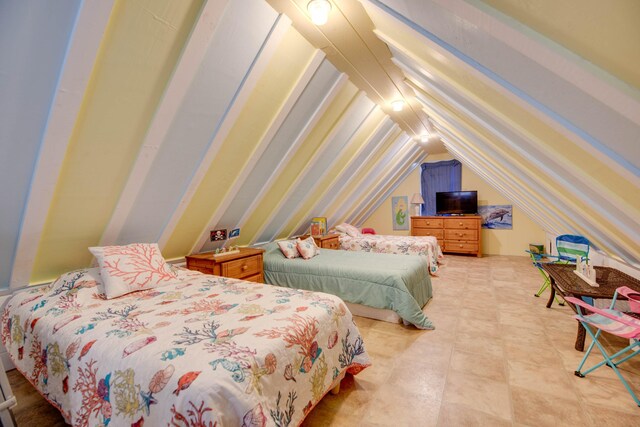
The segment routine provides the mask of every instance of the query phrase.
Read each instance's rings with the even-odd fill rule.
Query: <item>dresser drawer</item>
[[[466,229],[477,230],[478,226],[478,222],[477,219],[461,218],[444,218],[444,229]]]
[[[412,224],[414,228],[443,228],[443,218],[412,218],[413,223]]]
[[[463,242],[445,241],[443,250],[449,252],[478,252],[478,246],[477,242]]]
[[[478,233],[476,229],[447,229],[443,231],[445,235],[444,238],[446,240],[465,240],[478,241]]]
[[[444,237],[444,231],[441,229],[435,229],[421,228],[415,229],[414,227],[414,231],[413,235],[416,236],[432,236],[437,238],[438,240],[442,240]]]
[[[262,258],[261,254],[256,256],[253,256],[235,260],[222,263],[221,268],[222,275],[226,277],[243,278],[262,273]]]

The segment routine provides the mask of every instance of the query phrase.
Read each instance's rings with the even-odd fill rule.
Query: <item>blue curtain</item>
[[[436,211],[435,198],[436,192],[461,191],[461,163],[457,160],[449,160],[431,163],[423,163],[421,166],[422,171],[421,176],[421,188],[422,196],[425,202],[422,206],[422,215],[428,216],[435,215]]]

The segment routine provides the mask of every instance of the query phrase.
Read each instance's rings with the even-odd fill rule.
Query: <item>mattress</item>
[[[276,242],[264,246],[264,276],[266,282],[275,285],[333,294],[350,303],[359,304],[381,309],[389,309],[395,312],[405,321],[423,329],[434,329],[433,325],[421,309],[432,296],[432,289],[427,262],[425,257],[323,249],[319,249],[319,255],[307,260],[300,258],[287,259],[278,248]]]
[[[362,339],[344,302],[333,295],[284,288],[207,275],[187,270],[178,270],[179,283],[133,293],[106,301],[98,269],[87,269],[64,274],[50,286],[19,293],[9,300],[2,314],[2,340],[15,365],[46,399],[60,410],[66,421],[75,426],[165,425],[270,426],[298,425],[327,391],[336,386],[345,372],[356,374],[370,364]]]
[[[426,257],[428,263],[430,275],[436,275],[439,268],[439,260],[444,256],[436,238],[431,236],[413,236],[379,235],[364,234],[354,237],[345,234],[341,234],[339,238],[341,249],[351,251],[359,251],[391,254],[418,255]]]

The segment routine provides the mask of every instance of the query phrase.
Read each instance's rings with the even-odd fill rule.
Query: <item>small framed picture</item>
[[[240,228],[235,228],[230,231],[228,235],[228,238],[231,239],[239,237],[240,233]]]
[[[227,230],[225,229],[220,229],[218,230],[214,230],[210,231],[210,240],[213,241],[222,241],[227,240]]]
[[[311,236],[324,236],[327,232],[327,221],[326,217],[314,217],[311,222],[310,231]]]

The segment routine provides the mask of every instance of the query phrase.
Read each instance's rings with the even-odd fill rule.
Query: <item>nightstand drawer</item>
[[[340,245],[338,236],[336,237],[331,239],[325,240],[322,241],[320,247],[326,249],[339,249]]]
[[[435,229],[443,227],[443,218],[412,218],[412,223],[413,227],[418,228],[435,228]]]
[[[263,274],[257,274],[255,275],[243,278],[243,280],[259,283],[264,283],[264,281]]]
[[[459,229],[444,229],[445,235],[444,239],[449,240],[468,240],[477,241],[478,239],[477,230]]]
[[[221,266],[222,275],[226,277],[243,278],[262,273],[262,258],[261,254],[256,256],[253,256],[235,260],[222,263]]]

